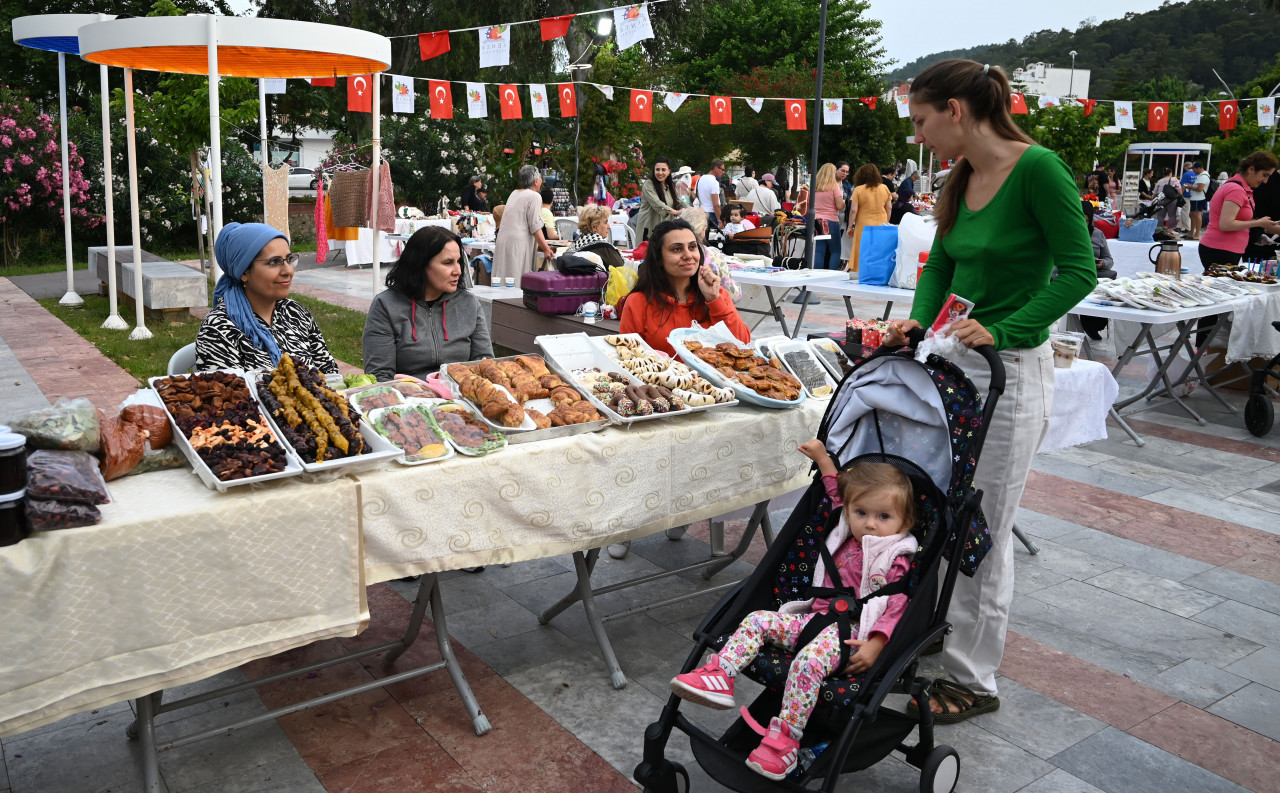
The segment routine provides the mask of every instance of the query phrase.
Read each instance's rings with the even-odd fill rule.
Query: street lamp
[[[1068,52],[1072,59],[1072,63],[1069,81],[1069,85],[1068,96],[1074,97],[1073,86],[1074,79],[1075,61],[1078,51],[1072,50]]]

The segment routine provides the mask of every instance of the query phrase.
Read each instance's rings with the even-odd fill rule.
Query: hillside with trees
[[[1007,42],[935,53],[900,66],[889,75],[896,82],[913,76],[930,64],[948,58],[962,57],[1002,66],[1007,72],[1026,63],[1042,61],[1065,67],[1071,64],[1070,51],[1076,50],[1076,67],[1091,69],[1090,95],[1099,99],[1133,99],[1135,86],[1160,77],[1186,85],[1188,97],[1207,91],[1215,99],[1219,84],[1213,73],[1214,68],[1233,89],[1254,79],[1274,64],[1280,35],[1280,15],[1263,0],[1191,0],[1181,3],[1167,2],[1153,12],[1126,14],[1123,18],[1096,23],[1084,22],[1077,30],[1044,30]]]

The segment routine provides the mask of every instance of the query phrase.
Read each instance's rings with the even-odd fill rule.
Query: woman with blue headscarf
[[[298,255],[290,252],[288,240],[278,229],[261,223],[242,224],[232,222],[223,228],[215,243],[215,255],[224,272],[214,288],[215,304],[203,321],[196,340],[196,371],[231,368],[239,369],[270,368],[277,364],[282,353],[288,353],[296,364],[312,366],[325,373],[337,374],[337,363],[328,350],[321,331],[306,308],[288,298]]]

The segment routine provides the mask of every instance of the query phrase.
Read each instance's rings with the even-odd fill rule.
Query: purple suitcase
[[[607,280],[607,273],[601,272],[584,275],[568,275],[553,270],[524,273],[520,283],[523,294],[523,302],[526,307],[545,314],[574,314],[580,306],[587,302],[601,302],[603,290]]]

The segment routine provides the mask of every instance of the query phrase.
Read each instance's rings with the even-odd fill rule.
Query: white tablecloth
[[[1038,451],[1046,452],[1107,438],[1106,421],[1108,412],[1118,395],[1118,384],[1108,369],[1100,363],[1078,358],[1070,369],[1055,368],[1055,389],[1049,428]]]
[[[187,468],[119,479],[109,484],[114,503],[102,506],[103,522],[97,526],[41,533],[13,546],[0,548],[0,595],[4,659],[0,664],[0,736],[23,732],[75,713],[187,683],[324,638],[355,635],[369,620],[364,588],[357,486],[350,478],[321,484],[293,481],[238,488],[224,494],[207,490]]]
[[[329,243],[331,249],[340,248],[344,251],[347,266],[373,264],[373,230],[368,228],[360,228],[358,240],[342,241],[333,241]],[[390,238],[384,233],[379,235],[381,244],[380,263],[389,263],[398,260],[403,243]]]

